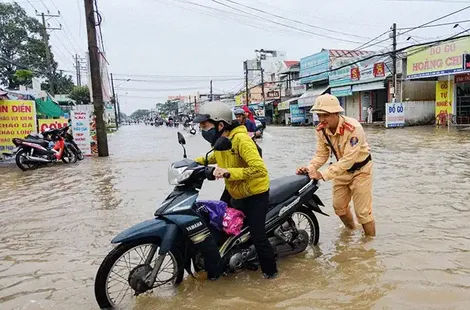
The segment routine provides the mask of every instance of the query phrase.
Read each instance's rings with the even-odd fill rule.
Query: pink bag
[[[223,226],[224,232],[228,234],[229,235],[233,235],[237,236],[240,233],[243,226],[243,221],[245,217],[244,213],[238,209],[227,207],[223,218]]]

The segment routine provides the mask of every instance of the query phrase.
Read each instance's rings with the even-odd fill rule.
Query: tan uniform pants
[[[343,216],[347,213],[351,199],[353,199],[356,216],[360,224],[365,224],[370,222],[374,219],[372,213],[372,172],[373,164],[372,161],[359,170],[352,173],[346,172],[333,180],[333,205],[336,215]]]

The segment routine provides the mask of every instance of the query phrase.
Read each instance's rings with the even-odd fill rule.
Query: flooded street
[[[397,130],[367,129],[374,162],[374,213],[377,224],[377,238],[366,243],[359,230],[351,233],[344,230],[331,205],[331,183],[323,183],[317,195],[325,202],[329,218],[318,215],[321,231],[319,248],[279,261],[280,278],[270,281],[263,280],[259,272],[247,271],[212,282],[187,278],[170,298],[140,297],[135,309],[315,309],[470,309],[470,132],[457,132],[429,127],[416,127]],[[102,260],[112,247],[109,242],[119,232],[143,220],[150,219],[159,204],[172,189],[167,180],[167,169],[170,163],[182,158],[182,148],[177,144],[176,129],[136,125],[122,127],[117,134],[109,136],[110,158],[87,159],[74,165],[57,165],[34,171],[23,172],[13,165],[1,164],[0,216],[0,309],[97,309],[93,288],[95,274]],[[296,167],[309,162],[315,147],[314,130],[310,128],[268,127],[260,144],[271,178],[293,174]],[[200,155],[208,151],[208,145],[200,135],[191,136],[185,132],[189,158]],[[223,182],[205,182],[201,198],[218,199],[223,187]]]

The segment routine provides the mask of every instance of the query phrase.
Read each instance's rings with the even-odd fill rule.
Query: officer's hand
[[[299,175],[306,175],[310,172],[309,171],[307,167],[299,167],[298,169],[297,167],[296,174]]]
[[[311,179],[318,180],[322,180],[323,178],[321,173],[315,170],[311,170],[313,171],[309,171],[309,176]]]

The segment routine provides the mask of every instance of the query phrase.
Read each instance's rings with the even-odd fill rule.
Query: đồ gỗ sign
[[[23,138],[32,132],[36,132],[36,118],[35,103],[34,101],[18,100],[0,100],[0,151],[10,151],[15,147],[12,141],[13,138]]]
[[[470,37],[466,37],[457,40],[444,42],[424,48],[423,46],[417,46],[407,50],[407,79],[411,79],[444,75],[465,71],[464,66],[464,55],[470,52]]]

